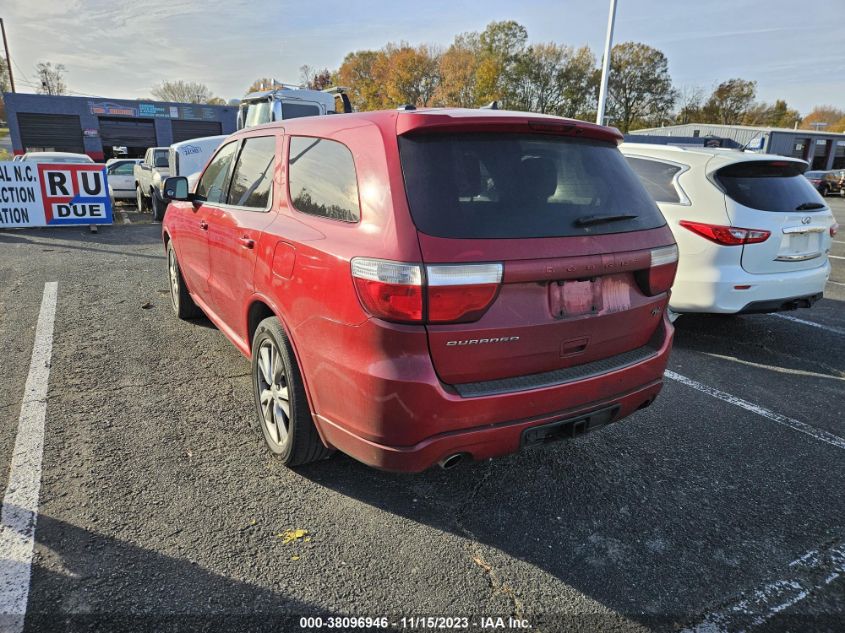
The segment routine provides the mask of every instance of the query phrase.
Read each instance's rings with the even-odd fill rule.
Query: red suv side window
[[[290,141],[288,178],[291,200],[295,208],[301,212],[346,222],[357,222],[360,218],[360,209],[356,173],[353,156],[346,146],[336,141],[318,138],[293,136]]]
[[[258,210],[268,210],[271,196],[276,139],[274,135],[265,137],[255,137],[246,139],[239,155],[233,174],[227,200],[228,204],[241,207],[246,207]]]

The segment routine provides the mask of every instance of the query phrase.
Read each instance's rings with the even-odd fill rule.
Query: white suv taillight
[[[495,298],[501,284],[503,268],[502,263],[426,265],[424,279],[421,265],[366,258],[354,258],[351,262],[351,270],[357,293],[363,307],[372,315],[391,321],[414,323],[451,323],[473,321],[481,317]]]
[[[770,231],[759,229],[752,229],[729,226],[716,225],[684,220],[679,221],[679,225],[702,237],[723,246],[732,246],[758,243],[766,241],[770,235]]]

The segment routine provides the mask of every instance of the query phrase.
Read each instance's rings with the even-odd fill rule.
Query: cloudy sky
[[[322,0],[318,2],[258,0],[3,0],[0,17],[4,17],[19,91],[34,91],[35,65],[43,60],[66,65],[68,89],[80,94],[132,98],[149,96],[151,87],[161,79],[199,81],[224,98],[240,97],[255,77],[272,76],[283,81],[298,82],[300,65],[337,68],[348,51],[382,47],[388,40],[448,45],[456,33],[483,29],[492,20],[515,19],[527,28],[530,40],[589,46],[600,56],[607,16],[608,0],[486,0],[479,2],[432,0],[421,2]],[[805,114],[816,104],[845,105],[845,79],[842,75],[844,0],[816,0],[801,5],[788,0],[619,0],[615,41],[637,40],[655,46],[667,54],[676,87],[700,86],[709,91],[718,82],[735,76],[758,81],[758,98],[769,102],[781,97]]]

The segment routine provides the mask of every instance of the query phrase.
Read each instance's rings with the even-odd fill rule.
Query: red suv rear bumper
[[[518,451],[524,445],[524,430],[560,421],[578,421],[591,412],[611,410],[608,415],[599,416],[601,422],[615,422],[650,404],[660,391],[674,332],[669,320],[664,318],[665,334],[653,354],[645,360],[611,371],[549,387],[469,398],[458,396],[438,380],[432,369],[427,372],[412,371],[410,376],[394,372],[389,376],[378,376],[368,372],[367,405],[360,407],[355,418],[340,422],[324,415],[314,415],[324,442],[364,463],[383,470],[416,472],[424,470],[459,452],[476,460],[504,455]],[[358,380],[364,377],[360,367],[374,368],[372,364],[358,365]],[[334,382],[335,395],[343,391],[343,383]],[[345,411],[357,411],[347,398]],[[407,438],[420,438],[410,443],[402,442]]]

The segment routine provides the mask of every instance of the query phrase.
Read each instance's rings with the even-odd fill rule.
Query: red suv
[[[402,110],[303,118],[251,128],[232,135],[216,152],[190,194],[186,178],[168,178],[164,193],[171,201],[163,225],[173,308],[182,319],[204,312],[251,362],[257,421],[269,446],[288,466],[314,461],[338,449],[367,464],[388,470],[419,471],[438,463],[449,468],[465,458],[488,458],[595,429],[649,405],[659,393],[673,335],[665,310],[677,263],[677,248],[661,214],[617,149],[621,137],[616,130],[557,117],[488,110]]]

